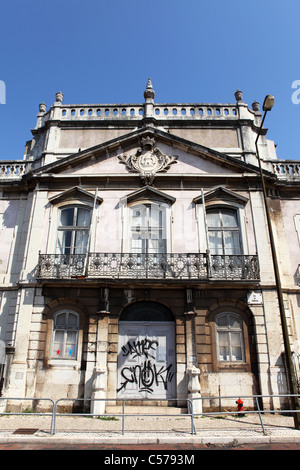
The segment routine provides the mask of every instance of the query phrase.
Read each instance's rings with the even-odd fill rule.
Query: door
[[[144,398],[171,399],[176,397],[176,378],[175,347],[175,322],[149,322],[119,321],[118,372],[118,386],[117,390],[119,398],[123,398],[146,399]]]

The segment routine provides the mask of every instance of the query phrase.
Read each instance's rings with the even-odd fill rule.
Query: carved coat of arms
[[[155,139],[148,137],[141,139],[141,147],[138,148],[135,155],[129,156],[119,155],[118,157],[121,163],[125,164],[129,172],[138,172],[146,184],[151,185],[153,182],[157,172],[164,172],[168,170],[171,164],[176,163],[178,156],[170,156],[162,153],[160,149],[155,146]]]

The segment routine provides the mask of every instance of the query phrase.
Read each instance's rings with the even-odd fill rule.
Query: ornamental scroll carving
[[[171,165],[177,162],[178,156],[170,156],[162,153],[160,149],[155,146],[155,140],[148,136],[141,139],[141,147],[138,148],[135,155],[128,156],[120,155],[118,157],[121,163],[125,164],[129,172],[138,172],[146,185],[152,185],[157,172],[166,172]]]

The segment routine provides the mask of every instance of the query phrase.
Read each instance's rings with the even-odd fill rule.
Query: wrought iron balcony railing
[[[173,254],[148,254],[126,253],[91,253],[86,256],[82,254],[67,255],[63,254],[39,254],[38,278],[42,279],[68,279],[80,277],[98,279],[130,279],[201,280],[213,279],[218,280],[259,280],[258,255],[210,255],[201,253]]]
[[[208,270],[209,272],[208,277],[213,279],[258,280],[260,277],[259,272],[258,255],[209,255],[208,260]]]

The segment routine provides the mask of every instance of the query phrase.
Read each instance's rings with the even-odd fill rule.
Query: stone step
[[[172,407],[160,406],[139,406],[125,405],[125,415],[130,414],[153,414],[160,415],[158,414],[167,415],[178,415],[187,413],[187,409],[185,408]],[[106,405],[106,414],[122,414],[122,406]]]

